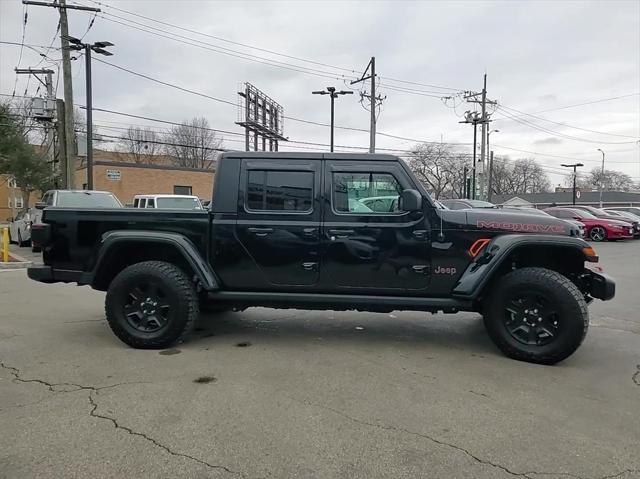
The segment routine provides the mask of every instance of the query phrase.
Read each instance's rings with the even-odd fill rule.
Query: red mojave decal
[[[477,227],[482,229],[501,230],[506,230],[520,232],[551,233],[563,233],[566,231],[564,227],[560,225],[550,225],[530,223],[517,223],[493,221],[477,220]]]

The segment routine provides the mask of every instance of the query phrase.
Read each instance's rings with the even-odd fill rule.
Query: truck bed
[[[87,209],[56,208],[52,207],[43,211],[43,221],[51,225],[53,244],[42,252],[45,264],[61,269],[90,270],[98,244],[105,233],[116,230],[139,230],[172,232],[184,235],[196,246],[203,256],[206,256],[209,225],[209,214],[205,211],[167,210],[159,209],[137,209],[129,208],[107,209],[103,208]]]

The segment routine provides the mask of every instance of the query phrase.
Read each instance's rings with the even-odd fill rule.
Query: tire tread
[[[124,342],[135,348],[144,349],[161,349],[182,341],[192,330],[199,315],[198,298],[192,283],[184,272],[176,266],[170,263],[162,261],[146,261],[131,265],[123,270],[114,278],[113,282],[125,279],[131,275],[150,272],[169,280],[173,285],[178,295],[186,298],[188,309],[186,321],[178,337],[162,337],[154,339],[143,339],[134,337],[125,331],[119,326],[117,318],[112,315],[108,306],[109,300],[109,290],[105,304],[105,314],[110,327],[116,336]]]
[[[528,267],[512,271],[501,278],[496,286],[498,289],[504,282],[519,280],[531,284],[539,282],[544,284],[555,283],[558,288],[562,288],[571,295],[579,309],[580,316],[582,320],[582,330],[578,341],[571,348],[547,354],[539,354],[523,351],[510,344],[493,331],[491,327],[487,326],[487,330],[492,340],[504,354],[512,358],[534,363],[547,364],[554,364],[567,358],[580,346],[587,334],[589,323],[588,307],[583,295],[576,285],[567,277],[556,271],[540,267]],[[488,321],[488,309],[492,301],[490,296],[485,303],[484,320],[486,325]]]

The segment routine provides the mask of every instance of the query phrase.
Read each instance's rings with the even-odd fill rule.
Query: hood
[[[459,214],[463,212],[465,216],[466,228],[483,231],[520,233],[553,234],[570,236],[573,227],[565,221],[551,216],[546,216],[518,213],[518,211],[490,209],[470,209],[457,211],[443,210],[442,212],[445,219],[449,219],[454,223],[459,223],[462,219]],[[459,213],[455,215],[450,215],[450,213]]]
[[[629,227],[633,226],[633,221],[631,220],[627,221],[622,219],[604,218],[598,218],[599,221],[608,225],[613,225]]]

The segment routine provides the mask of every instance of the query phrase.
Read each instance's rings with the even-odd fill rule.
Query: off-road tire
[[[121,271],[112,281],[107,292],[105,304],[106,318],[111,329],[118,338],[131,347],[142,349],[163,349],[181,341],[190,333],[199,314],[198,298],[193,284],[182,270],[173,264],[161,261],[147,261],[134,264]],[[125,306],[131,299],[131,294],[137,285],[145,284],[145,281],[156,285],[164,291],[166,296],[166,301],[169,305],[166,322],[159,330],[151,332],[142,331],[131,325],[125,311]]]
[[[508,357],[523,361],[550,365],[565,359],[575,352],[586,336],[589,320],[586,301],[577,286],[566,277],[557,272],[545,268],[531,267],[520,269],[507,273],[491,286],[491,293],[484,301],[483,316],[485,326],[490,337],[497,347]],[[551,342],[541,345],[522,344],[510,333],[507,326],[507,303],[510,299],[518,296],[522,292],[541,296],[557,313],[558,329]]]

